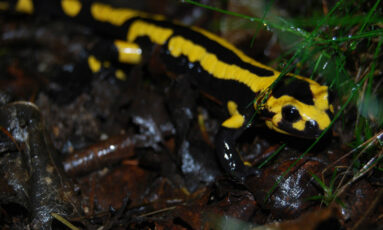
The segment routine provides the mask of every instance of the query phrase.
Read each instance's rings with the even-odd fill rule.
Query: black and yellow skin
[[[254,99],[268,91],[270,86],[280,76],[279,72],[252,59],[226,41],[215,35],[202,29],[194,27],[188,27],[175,22],[168,21],[161,15],[152,15],[137,11],[123,8],[116,8],[101,2],[70,0],[17,0],[4,2],[0,1],[0,8],[32,14],[52,14],[72,19],[88,25],[116,40],[105,46],[109,56],[122,63],[133,64],[140,62],[143,54],[152,52],[154,46],[159,51],[160,57],[168,71],[177,74],[187,75],[190,81],[202,91],[220,100],[227,108],[230,115],[222,124],[215,141],[216,149],[220,162],[228,174],[236,178],[242,179],[251,171],[241,159],[235,148],[236,138],[250,125],[253,115],[260,109],[260,116],[269,128],[281,133],[307,138],[317,138],[321,132],[329,126],[334,110],[329,100],[328,87],[320,85],[314,81],[297,75],[289,74],[280,80],[271,91],[270,95],[262,105],[257,105]],[[88,60],[91,71],[96,72],[103,66],[103,60],[96,56],[91,55]]]

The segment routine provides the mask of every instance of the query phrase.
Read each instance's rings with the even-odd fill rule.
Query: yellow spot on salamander
[[[18,0],[16,4],[15,10],[18,12],[30,14],[32,14],[34,10],[34,8],[32,0]]]
[[[110,68],[111,67],[111,63],[109,61],[105,61],[104,60],[103,65],[105,68]]]
[[[238,114],[237,105],[236,103],[232,101],[228,101],[227,106],[228,111],[230,115],[233,115]]]
[[[229,119],[225,120],[222,124],[223,127],[236,129],[242,127],[242,126],[244,122],[244,117],[242,115],[238,114],[231,116]]]
[[[117,69],[115,73],[116,78],[122,81],[124,81],[128,78],[127,77],[124,71],[120,69]]]
[[[279,74],[277,71],[274,71],[274,75],[269,77],[261,77],[251,72],[236,65],[226,63],[218,59],[216,55],[212,53],[207,52],[205,48],[186,39],[181,36],[176,36],[171,38],[168,45],[168,49],[171,55],[175,57],[182,55],[186,56],[190,62],[199,62],[203,69],[217,78],[227,80],[234,80],[247,85],[252,91],[256,93],[269,87],[275,80]],[[262,67],[264,65],[258,64]],[[265,68],[269,70],[271,68]]]
[[[329,108],[332,113],[334,113],[334,109],[333,105],[330,105]]]
[[[138,20],[133,23],[130,27],[128,34],[127,40],[130,42],[134,42],[136,38],[144,36],[148,36],[150,38],[151,42],[156,44],[163,45],[173,33],[173,30],[171,29],[161,27],[142,21]]]
[[[118,56],[119,62],[124,63],[133,64],[137,64],[141,61],[141,57],[142,51],[140,47],[137,44],[123,41],[119,40],[116,40],[114,43],[116,47],[118,50]]]
[[[322,86],[316,83],[317,84],[310,84],[310,89],[313,95],[314,103],[316,108],[324,110],[329,109],[328,96],[328,87],[326,86]]]
[[[71,17],[73,17],[77,16],[80,11],[82,7],[82,3],[80,1],[76,0],[61,0],[61,6],[65,14]]]
[[[0,10],[8,10],[9,8],[10,7],[8,2],[0,2]]]
[[[96,58],[92,55],[91,54],[88,58],[88,63],[89,67],[93,73],[94,73],[98,72],[101,68],[101,62]]]
[[[301,131],[303,131],[305,128],[305,122],[307,121],[301,120],[298,121],[293,123],[293,125],[292,125],[294,129]]]
[[[248,161],[243,161],[244,165],[250,167],[252,167],[252,164]]]
[[[231,101],[230,100],[227,104],[227,106],[229,113],[231,116],[231,117],[224,121],[222,124],[223,127],[232,128],[239,128],[243,126],[245,120],[243,115],[241,115],[237,109],[237,105],[235,102]]]

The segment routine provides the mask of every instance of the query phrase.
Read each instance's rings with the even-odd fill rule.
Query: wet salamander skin
[[[132,64],[140,62],[142,53],[151,52],[146,43],[160,47],[161,58],[169,71],[190,76],[192,82],[202,91],[221,101],[226,106],[230,115],[223,123],[216,137],[216,145],[218,156],[227,173],[237,178],[243,178],[247,173],[248,168],[242,161],[235,148],[235,140],[248,125],[258,105],[253,101],[259,95],[267,91],[269,87],[279,76],[279,72],[252,59],[223,39],[205,30],[195,27],[189,27],[173,22],[167,21],[162,15],[154,15],[124,8],[117,8],[100,2],[92,1],[64,0],[20,0],[8,1],[0,0],[0,8],[31,14],[52,14],[72,19],[84,23],[109,36],[115,40],[113,48],[116,52],[116,59],[121,62]],[[271,94],[262,106],[260,115],[265,121],[268,127],[278,132],[286,134],[309,138],[316,138],[324,129],[329,126],[333,112],[333,107],[329,101],[328,88],[320,85],[315,81],[296,75],[288,74],[272,89]],[[93,72],[97,72],[102,64],[95,56],[89,56],[89,65]]]

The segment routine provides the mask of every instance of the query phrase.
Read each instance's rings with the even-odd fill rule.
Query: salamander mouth
[[[270,119],[268,119],[264,121],[268,127],[280,133],[301,138],[308,139],[314,139],[319,137],[323,131],[319,129],[317,125],[313,124],[308,124],[308,122],[306,122],[306,124],[305,129],[301,131],[293,128],[291,123],[283,123],[281,122],[277,124],[279,125],[274,125]]]
[[[323,130],[319,129],[318,123],[317,122],[313,120],[306,121],[304,130],[299,130],[295,129],[291,123],[281,123],[283,122],[278,123],[278,127],[291,135],[296,136],[301,138],[310,139],[314,139],[320,136]]]

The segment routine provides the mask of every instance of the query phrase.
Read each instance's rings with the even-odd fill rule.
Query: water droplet
[[[328,62],[325,62],[322,68],[322,69],[326,69],[326,68],[328,64]]]

